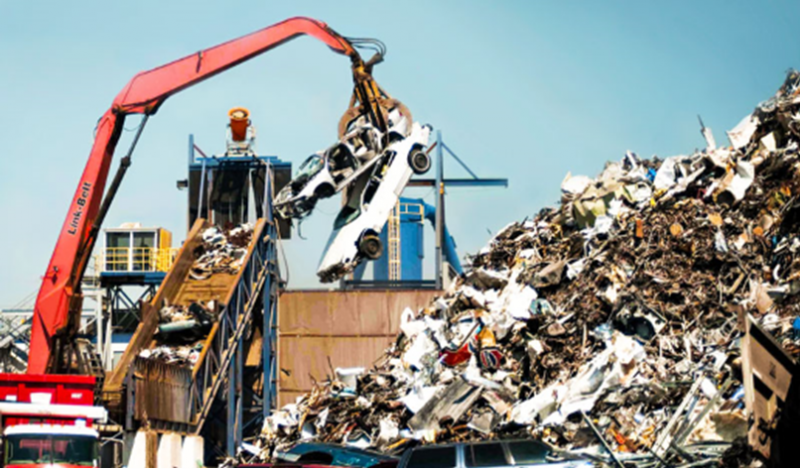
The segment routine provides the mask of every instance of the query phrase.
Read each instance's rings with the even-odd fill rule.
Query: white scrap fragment
[[[403,356],[403,361],[407,364],[419,370],[423,369],[424,365],[423,360],[425,356],[434,353],[438,350],[436,344],[429,338],[427,334],[418,334],[415,338],[412,343]]]
[[[676,167],[677,163],[680,159],[685,158],[684,156],[674,156],[665,159],[656,174],[653,184],[657,190],[664,190],[670,188],[676,184],[677,176],[677,171]]]
[[[471,300],[477,306],[485,306],[487,302],[484,294],[473,287],[468,285],[466,285],[461,287],[460,292],[463,296]]]
[[[717,395],[717,388],[714,382],[707,377],[701,381],[700,387],[701,391],[710,399]]]
[[[532,361],[535,361],[538,356],[544,353],[544,347],[541,341],[537,339],[532,339],[526,342],[526,349],[528,354]]]
[[[610,284],[606,289],[601,295],[611,304],[616,304],[619,294],[619,287],[614,284]]]
[[[637,204],[649,201],[652,196],[652,189],[649,184],[643,183],[639,183],[635,184],[626,186],[626,190],[633,201],[637,203]]]
[[[751,114],[744,118],[731,130],[727,132],[727,135],[734,148],[737,149],[747,146],[760,123],[759,119]]]
[[[721,230],[717,230],[715,237],[715,249],[720,252],[727,253],[729,249],[728,248],[726,240],[724,235]]]
[[[529,425],[535,423],[537,416],[541,415],[544,417],[548,416],[556,410],[558,404],[567,392],[566,386],[555,384],[545,388],[542,392],[529,399],[515,404],[512,409],[510,419],[514,422],[521,425]]]
[[[401,320],[400,329],[407,337],[412,338],[416,336],[427,328],[424,320],[415,320],[415,314],[411,308],[406,307],[401,316]]]
[[[578,277],[585,267],[586,261],[587,259],[583,258],[578,260],[571,263],[567,264],[566,269],[566,275],[569,280],[573,280]]]
[[[529,286],[525,286],[520,292],[509,296],[508,301],[507,312],[514,318],[520,320],[527,320],[531,318],[530,309],[531,302],[537,299],[538,295],[535,289]]]
[[[399,428],[396,422],[387,418],[380,420],[379,429],[378,441],[383,442],[389,442],[395,440],[399,435]]]
[[[771,153],[776,151],[777,145],[775,136],[775,132],[771,132],[765,136],[761,139],[761,143],[766,150]]]
[[[608,203],[607,214],[614,218],[618,218],[622,214],[624,207],[624,202],[620,199],[615,199]],[[595,226],[598,224],[595,222]]]
[[[318,431],[318,432],[323,430],[321,429],[324,429],[329,414],[329,410],[326,406],[326,408],[318,414],[316,419],[315,421],[315,425]]]
[[[306,420],[303,425],[300,432],[301,440],[309,440],[314,438],[317,436],[318,430],[316,426],[309,420]]]
[[[734,175],[730,182],[725,189],[726,191],[731,193],[737,202],[743,199],[748,188],[752,185],[755,174],[755,170],[752,163],[745,161],[739,161],[736,166]]]
[[[731,160],[732,152],[727,148],[720,148],[710,152],[706,155],[706,159],[712,163],[712,164],[717,167],[722,169],[726,169]]]
[[[444,386],[426,386],[418,389],[414,389],[405,396],[399,399],[412,414],[416,414],[438,391],[444,388]]]
[[[568,172],[561,184],[561,189],[563,193],[575,196],[581,194],[589,185],[593,183],[592,179],[586,176],[573,176]]]

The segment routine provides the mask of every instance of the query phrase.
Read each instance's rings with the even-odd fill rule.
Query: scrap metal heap
[[[199,359],[206,339],[214,323],[218,322],[219,314],[223,305],[217,299],[206,301],[194,300],[186,304],[165,304],[159,311],[159,324],[154,341],[151,346],[140,351],[138,355],[140,359],[159,362],[192,368]],[[223,229],[213,226],[206,229],[201,233],[202,241],[194,250],[193,255],[195,260],[188,274],[191,281],[205,281],[217,274],[237,275],[246,259],[247,252],[253,236],[253,224],[245,223],[229,229]]]
[[[702,128],[709,146],[688,156],[644,160],[629,151],[621,162],[609,163],[596,179],[568,175],[562,185],[562,204],[504,228],[472,260],[472,268],[451,291],[420,312],[405,310],[396,342],[369,371],[338,369],[308,395],[276,412],[241,457],[246,460],[269,459],[273,451],[301,440],[333,442],[394,452],[415,444],[529,436],[618,465],[742,465],[754,463],[744,438],[749,428],[745,412],[738,315],[751,314],[795,359],[800,353],[797,294],[800,290],[800,75],[792,71],[774,98],[760,105],[728,134],[732,146],[718,148],[709,129]]]

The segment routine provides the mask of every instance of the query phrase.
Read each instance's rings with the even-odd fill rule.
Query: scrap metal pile
[[[708,148],[686,156],[644,160],[629,151],[620,162],[609,163],[597,178],[567,176],[562,185],[562,206],[541,210],[535,217],[505,226],[472,260],[472,268],[448,293],[420,312],[405,310],[398,339],[371,370],[338,370],[314,391],[270,416],[249,452],[261,460],[299,440],[333,442],[394,452],[413,444],[532,436],[561,448],[590,455],[612,465],[740,465],[753,463],[743,443],[748,426],[744,408],[738,315],[749,313],[795,357],[800,356],[800,311],[795,296],[800,290],[800,95],[800,75],[792,71],[774,98],[762,104],[727,135],[732,145],[718,148],[709,129],[703,128]]]
[[[195,261],[190,272],[190,278],[196,280],[204,280],[210,278],[213,274],[222,272],[232,274],[236,274],[242,266],[253,234],[253,224],[246,223],[227,230],[222,230],[217,227],[211,227],[205,230],[202,234],[203,243],[197,249],[195,253]]]
[[[187,305],[179,304],[172,305],[166,304],[159,311],[159,324],[154,347],[143,349],[139,354],[140,358],[192,368],[199,359],[204,340],[217,320],[220,303],[212,299],[206,302],[193,301]],[[208,281],[213,275],[221,273],[235,275],[240,270],[253,234],[253,226],[247,223],[224,231],[217,227],[210,227],[202,232],[202,243],[195,249],[194,256],[195,260],[189,272],[190,279],[195,282]]]

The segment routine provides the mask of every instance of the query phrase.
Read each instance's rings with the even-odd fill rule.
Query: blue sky
[[[779,86],[786,70],[797,65],[800,46],[791,20],[800,12],[800,3],[776,1],[633,2],[437,1],[433,2],[317,1],[266,2],[218,1],[57,2],[0,0],[0,149],[0,206],[4,221],[0,236],[0,307],[10,307],[38,288],[92,142],[94,124],[126,82],[137,73],[296,15],[318,18],[346,36],[377,37],[388,45],[387,61],[376,68],[377,82],[411,109],[416,119],[442,130],[446,141],[481,176],[510,178],[509,189],[451,190],[448,202],[448,223],[462,254],[478,250],[495,230],[557,202],[560,182],[568,171],[592,175],[630,149],[643,156],[683,154],[703,145],[696,117],[699,113],[718,139]],[[150,122],[136,152],[133,165],[105,224],[110,228],[128,220],[169,228],[180,241],[185,233],[185,193],[175,189],[175,180],[185,178],[187,135],[194,132],[198,144],[210,153],[223,151],[227,109],[248,106],[259,132],[258,150],[298,164],[305,156],[334,142],[337,119],[346,106],[351,89],[348,61],[310,38],[301,38],[169,99]],[[329,199],[302,228],[307,239],[286,243],[292,287],[316,287],[315,270],[339,201]],[[453,177],[463,176],[452,163],[445,170]],[[118,158],[132,135],[127,133],[118,148]],[[419,189],[406,195],[425,196]]]

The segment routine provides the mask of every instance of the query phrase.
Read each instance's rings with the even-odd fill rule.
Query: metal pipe
[[[436,289],[441,290],[443,286],[443,265],[442,253],[443,222],[444,187],[443,180],[443,148],[441,131],[437,129],[437,140],[436,144],[437,150],[436,194],[435,203],[436,217],[435,230],[435,250],[435,275]]]
[[[199,324],[196,320],[192,319],[190,320],[176,321],[163,324],[159,325],[158,329],[159,333],[170,333],[188,330],[190,330],[198,326]]]
[[[264,180],[263,213],[264,218],[266,218],[269,223],[273,223],[272,203],[272,199],[271,176],[272,172],[270,163],[267,159],[266,163]]]
[[[458,274],[463,273],[463,268],[458,257],[456,249],[455,241],[446,225],[443,228],[443,241],[442,250],[443,256]],[[422,205],[424,213],[424,218],[428,220],[435,228],[436,224],[436,216],[435,207],[431,206],[422,199],[417,199],[416,203]],[[412,199],[404,199],[408,201]]]
[[[622,463],[617,457],[599,431],[582,409],[580,413],[584,420],[588,425],[602,445],[609,454],[617,466],[621,468],[626,467]]]
[[[205,187],[206,173],[206,158],[203,158],[202,161],[200,183],[198,198],[198,207],[197,218],[204,218],[202,208],[203,210],[203,204]]]
[[[189,133],[188,144],[188,157],[187,176],[187,180],[189,184],[187,184],[187,207],[191,207],[191,192],[189,188],[190,187],[191,175],[191,166],[194,161],[194,135]],[[190,210],[187,210],[187,223],[186,230],[187,234],[190,231],[192,223],[191,217]]]

